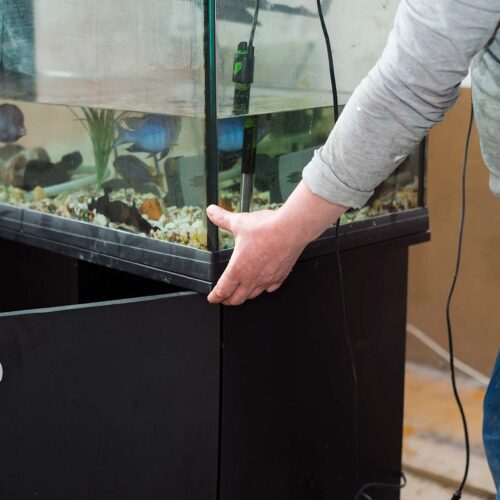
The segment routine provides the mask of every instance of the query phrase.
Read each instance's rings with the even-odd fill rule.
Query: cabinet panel
[[[3,379],[0,383],[0,426],[3,435],[0,450],[0,496],[10,500],[23,499],[156,499],[183,500],[214,499],[216,494],[217,467],[219,365],[219,309],[208,305],[204,297],[191,293],[164,296],[0,315],[0,362],[3,368]]]

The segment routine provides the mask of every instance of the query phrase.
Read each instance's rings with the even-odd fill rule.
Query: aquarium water
[[[207,249],[206,195],[205,122],[201,118],[129,111],[43,104],[19,101],[0,102],[0,202],[99,226],[202,249]],[[257,115],[257,147],[252,210],[280,207],[300,180],[302,169],[312,156],[314,149],[324,143],[332,127],[332,109],[327,107]],[[237,211],[240,204],[241,164],[244,117],[227,117],[219,120],[217,126],[218,148],[217,160],[218,182],[218,203],[228,210]],[[381,186],[365,208],[347,213],[343,220],[356,221],[390,212],[410,209],[417,206],[417,173],[403,166]],[[226,248],[234,244],[230,234],[220,231],[221,247]]]

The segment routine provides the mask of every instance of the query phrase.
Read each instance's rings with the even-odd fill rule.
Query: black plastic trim
[[[111,229],[18,207],[0,204],[0,236],[86,261],[128,272],[203,293],[207,293],[220,276],[230,258],[232,250],[213,252],[199,250],[182,245],[156,240],[118,230]],[[418,208],[405,212],[395,213],[341,226],[342,249],[344,250],[389,240],[393,240],[416,235],[426,235],[429,228],[427,208]],[[331,228],[316,240],[306,247],[301,259],[307,259],[335,252],[335,230]]]

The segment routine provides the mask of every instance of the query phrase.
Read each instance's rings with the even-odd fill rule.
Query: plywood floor
[[[460,417],[453,398],[448,372],[433,369],[409,363],[407,367],[405,394],[405,413],[403,463],[408,476],[408,485],[400,496],[404,500],[410,500],[424,498],[428,500],[445,500],[451,498],[462,475],[464,464],[464,452],[463,435]],[[482,404],[485,388],[465,377],[458,377],[459,389],[467,416],[471,441],[471,465],[468,485],[470,489],[461,498],[466,499],[494,499],[494,484],[487,465],[481,438],[482,418]]]

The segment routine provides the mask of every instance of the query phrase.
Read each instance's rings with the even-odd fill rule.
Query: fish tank
[[[232,211],[274,209],[282,205],[301,179],[302,169],[326,139],[334,124],[330,79],[325,42],[314,0],[101,0],[95,3],[72,0],[5,0],[0,3],[2,22],[0,81],[0,235],[85,259],[167,280],[205,289],[192,281],[213,282],[217,276],[217,263],[225,262],[234,243],[231,233],[220,231],[207,220],[204,209],[212,202]],[[380,56],[392,25],[399,0],[323,0],[322,6],[333,49],[340,111],[353,91]],[[425,147],[421,147],[382,184],[363,209],[348,211],[342,218],[345,234],[368,234],[382,227],[405,231],[426,218],[424,206]]]

